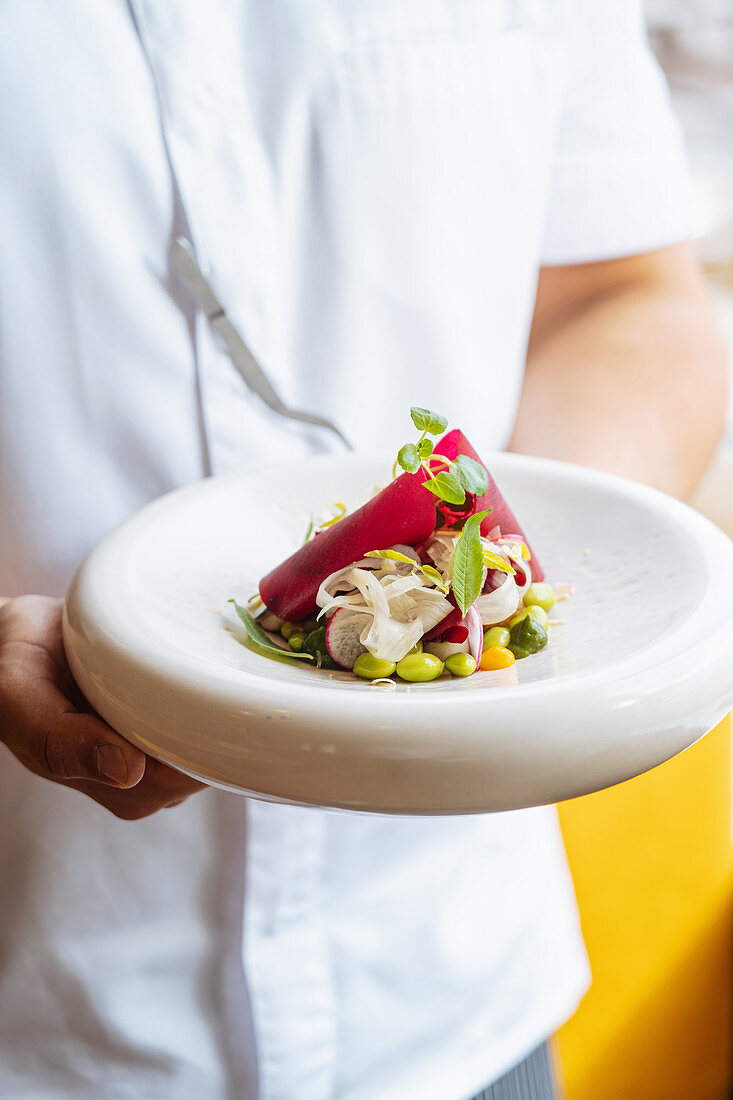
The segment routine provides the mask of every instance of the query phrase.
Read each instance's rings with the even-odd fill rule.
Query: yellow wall
[[[698,744],[656,770],[620,786],[561,805],[560,816],[577,891],[586,943],[594,976],[593,986],[576,1014],[558,1034],[558,1044],[569,1100],[727,1100],[730,1082],[732,1019],[731,943],[733,904],[733,855],[731,843],[730,723],[728,719]]]

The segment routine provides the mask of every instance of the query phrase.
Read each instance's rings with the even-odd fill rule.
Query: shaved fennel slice
[[[491,592],[480,595],[474,605],[480,616],[483,625],[488,626],[502,622],[511,616],[516,610],[520,601],[519,588],[511,574],[507,574],[502,584]]]
[[[359,638],[360,643],[380,659],[398,661],[431,629],[449,613],[452,606],[430,579],[418,572],[405,572],[401,563],[388,562],[390,569],[380,570],[365,568],[358,564],[333,574],[323,582],[318,597],[322,616],[343,608],[368,616],[369,621]],[[333,591],[344,585],[353,586],[353,591],[337,596]],[[371,567],[376,559],[367,559]],[[396,563],[400,570],[393,569]]]
[[[340,587],[357,588],[349,577],[353,570],[357,568],[368,570],[381,571],[381,559],[364,558],[330,574],[320,585],[316,598],[316,603],[321,609],[318,615],[319,619],[324,612],[334,610],[339,607],[349,607],[355,610],[363,609],[363,602],[356,590],[353,595],[357,597],[354,601],[352,594],[338,596],[335,591]]]
[[[367,605],[371,604],[373,619],[370,629],[359,639],[373,655],[385,660],[398,661],[422,638],[423,634],[439,622],[451,608],[449,602],[435,589],[425,587],[422,578],[418,576],[406,577],[383,586],[375,575],[362,570],[354,570],[352,575],[355,583],[362,593]],[[389,595],[394,592],[394,598],[390,599]]]
[[[515,558],[509,555],[512,562],[518,566],[525,573],[525,582],[522,586],[516,583],[515,576],[508,574],[502,584],[492,592],[483,594],[477,599],[474,605],[480,615],[483,626],[488,626],[503,622],[515,613],[531,583],[531,570],[526,560],[520,557]]]
[[[425,550],[442,576],[448,585],[452,579],[453,567],[453,554],[461,532],[455,532],[442,532],[434,534],[425,544]]]

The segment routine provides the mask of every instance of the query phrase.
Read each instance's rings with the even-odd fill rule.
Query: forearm
[[[724,424],[726,393],[724,354],[705,295],[661,286],[632,285],[592,299],[575,310],[567,310],[557,323],[544,323],[530,341],[525,382],[511,449],[556,458],[618,473],[683,497],[689,494],[708,463]]]

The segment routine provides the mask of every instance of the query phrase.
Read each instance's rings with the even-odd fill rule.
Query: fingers
[[[73,782],[69,785],[87,795],[119,818],[125,820],[139,820],[161,810],[178,806],[192,794],[204,788],[204,784],[183,774],[147,756],[145,775],[133,790],[106,788],[97,783]]]
[[[31,661],[22,673],[15,672],[9,680],[2,676],[2,666],[0,662],[0,695],[3,701],[2,738],[13,753],[37,774],[53,780],[85,779],[124,788],[134,786],[142,779],[145,769],[146,755],[126,741],[96,716],[77,712],[54,683],[35,677]]]
[[[131,820],[145,817],[163,808],[174,806],[205,785],[151,758],[121,737],[94,712],[73,681],[64,653],[61,623],[63,601],[35,596],[0,601],[0,740],[35,774],[81,791],[122,819]]]
[[[61,640],[61,602],[40,597],[26,597],[6,603],[0,610],[0,738],[27,767],[46,778],[62,782],[72,779],[84,779],[127,789],[140,781],[145,771],[145,754],[127,742],[95,715],[78,711],[63,690],[70,678]]]

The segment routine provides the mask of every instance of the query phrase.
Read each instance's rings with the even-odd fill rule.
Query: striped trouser
[[[543,1044],[499,1079],[478,1094],[473,1100],[558,1100],[549,1048],[547,1044]]]

